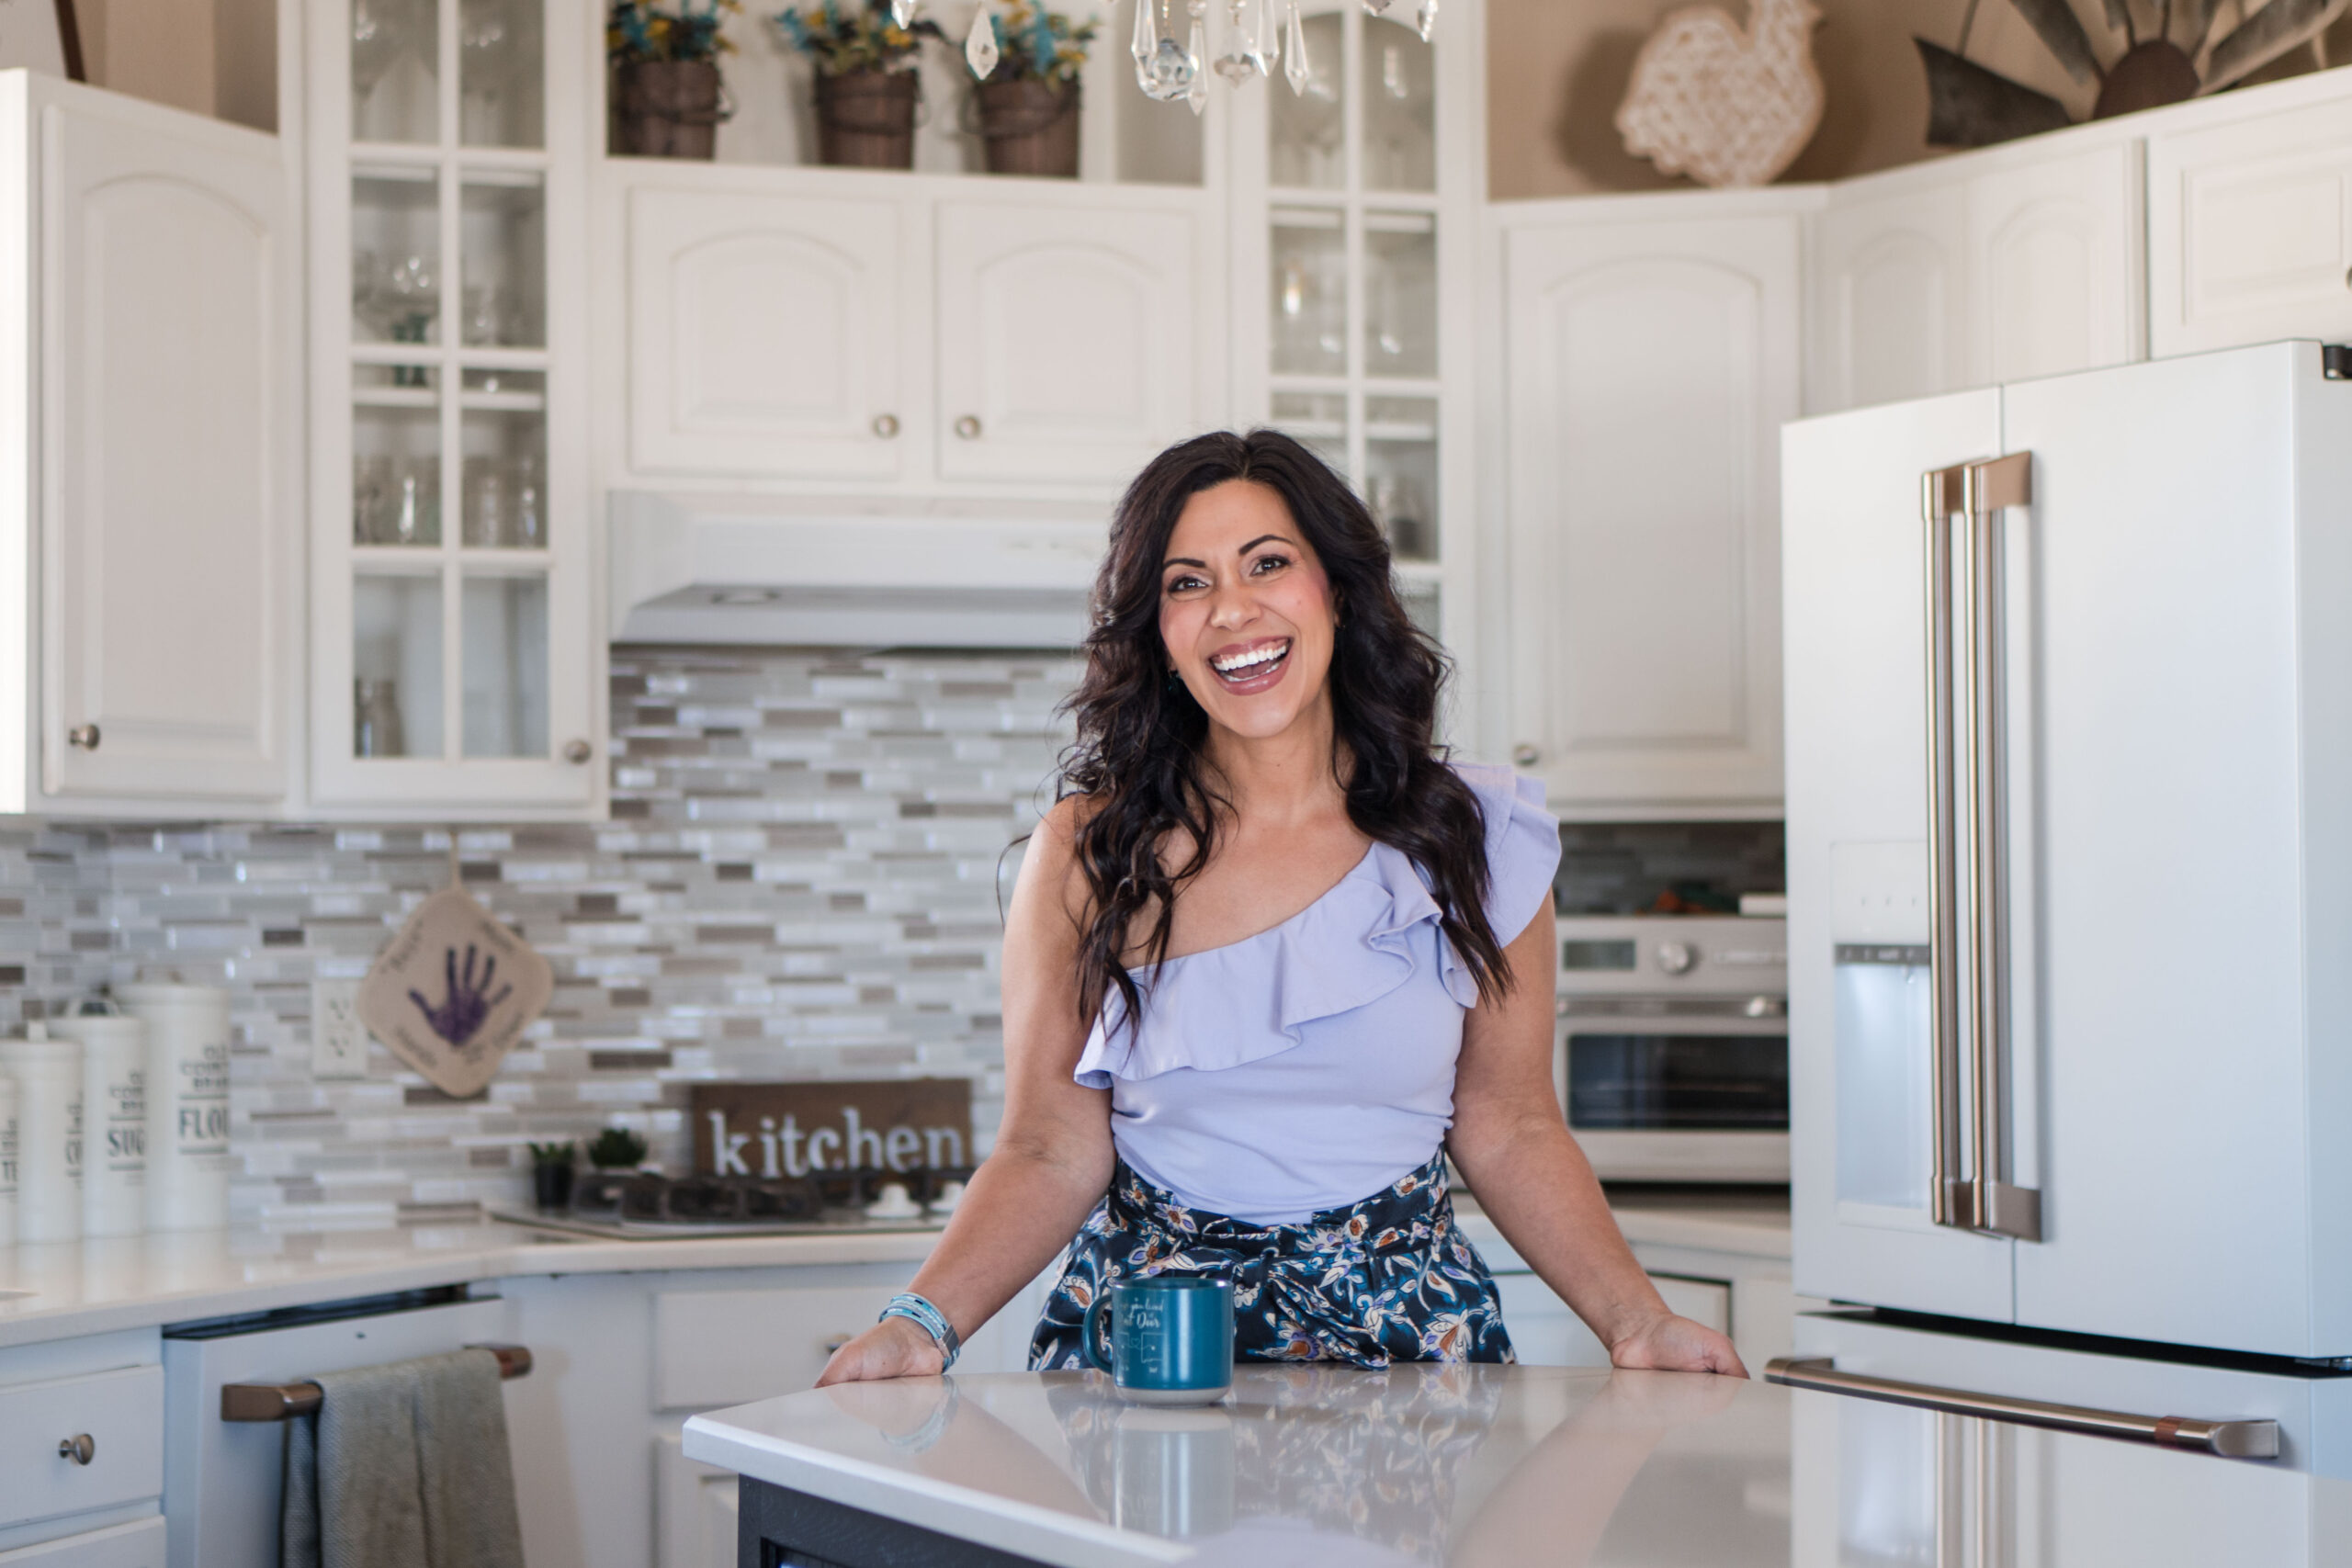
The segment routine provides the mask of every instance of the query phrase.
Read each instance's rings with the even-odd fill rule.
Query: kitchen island
[[[2332,1561],[2352,1533],[2352,1484],[2290,1471],[1746,1381],[1669,1373],[1418,1364],[1370,1371],[1320,1365],[1245,1365],[1227,1403],[1198,1411],[1130,1407],[1095,1373],[1025,1373],[906,1380],[798,1393],[688,1420],[684,1453],[741,1475],[739,1564],[1046,1564],[1095,1568],[1193,1562],[1241,1568],[1385,1568],[1403,1564],[1641,1564],[1655,1568],[1960,1562],[2032,1568],[2101,1562],[2314,1564]]]

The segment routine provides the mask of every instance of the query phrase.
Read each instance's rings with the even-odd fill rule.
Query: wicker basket
[[[828,165],[910,170],[913,164],[914,135],[921,85],[914,71],[846,73],[815,78],[815,100],[819,136],[819,163]]]
[[[622,64],[616,69],[614,139],[616,152],[623,155],[661,156],[708,160],[714,157],[716,128],[726,117],[719,70],[715,62],[642,62]]]
[[[1011,80],[980,82],[974,88],[978,134],[984,139],[986,167],[990,174],[1075,178],[1079,171],[1080,85],[1074,81]]]

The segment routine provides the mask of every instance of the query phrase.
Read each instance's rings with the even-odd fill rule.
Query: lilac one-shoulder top
[[[1430,1160],[1448,1133],[1464,1012],[1479,1001],[1475,982],[1440,931],[1441,910],[1419,870],[1401,850],[1377,842],[1341,881],[1292,918],[1250,937],[1134,972],[1146,1001],[1139,1031],[1128,1032],[1115,990],[1091,1032],[1075,1071],[1080,1085],[1112,1090],[1114,1145],[1131,1168],[1191,1206],[1259,1224],[1297,1222],[1323,1210],[1352,1204]],[[1521,933],[1549,897],[1560,850],[1557,822],[1542,809],[1542,787],[1498,767],[1455,764],[1484,812],[1489,885],[1486,913],[1502,944]],[[1518,982],[1549,987],[1549,971]]]

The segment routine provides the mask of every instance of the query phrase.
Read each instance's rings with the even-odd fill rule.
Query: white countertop
[[[1962,1560],[1999,1565],[2334,1562],[2352,1506],[2352,1484],[2266,1466],[1998,1424],[1775,1385],[1687,1374],[1415,1364],[1373,1372],[1327,1366],[1244,1365],[1226,1404],[1192,1412],[1128,1406],[1097,1373],[1023,1373],[856,1384],[787,1395],[688,1420],[684,1453],[756,1479],[1064,1568],[1112,1568],[1194,1561],[1232,1568],[1391,1568],[1415,1562],[1721,1568]],[[1939,1554],[1939,1498],[1948,1485],[1966,1494],[1939,1528],[1970,1532],[1988,1504],[2011,1517],[1992,1551]]]
[[[515,1225],[486,1224],[359,1232],[212,1231],[0,1247],[0,1291],[32,1293],[0,1301],[0,1347],[283,1308],[328,1301],[521,1276],[922,1261],[937,1239],[936,1227],[801,1235],[636,1241],[582,1239]]]
[[[623,1241],[585,1238],[499,1224],[358,1232],[213,1231],[0,1247],[0,1347],[515,1276],[739,1269],[859,1263],[920,1263],[939,1234],[933,1226],[808,1235]],[[1621,1205],[1620,1223],[1634,1244],[1676,1245],[1784,1259],[1789,1256],[1786,1207],[1739,1200],[1676,1201],[1643,1198]],[[1464,1204],[1464,1225],[1494,1268],[1524,1268],[1473,1204]]]

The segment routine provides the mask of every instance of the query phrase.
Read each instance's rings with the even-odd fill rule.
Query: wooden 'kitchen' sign
[[[921,1168],[958,1168],[971,1164],[970,1081],[959,1077],[865,1082],[703,1083],[693,1085],[690,1100],[695,1168],[700,1174],[772,1179],[804,1176],[813,1170],[882,1169],[901,1172]]]

